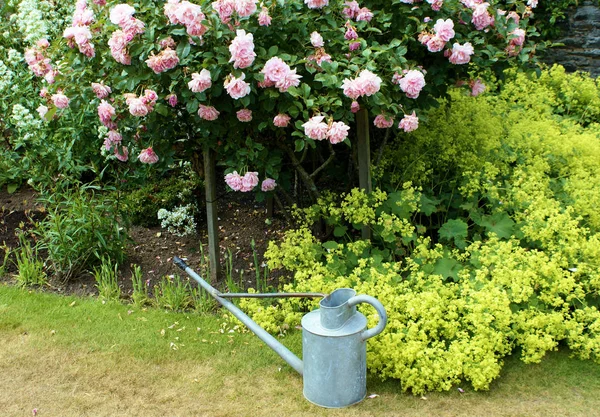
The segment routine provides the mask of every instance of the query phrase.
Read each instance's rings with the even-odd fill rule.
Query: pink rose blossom
[[[394,120],[392,117],[389,117],[383,114],[379,114],[381,115],[376,116],[374,120],[374,125],[378,128],[382,129],[389,128],[393,126]]]
[[[291,86],[296,87],[300,84],[300,80],[301,76],[296,73],[296,69],[288,71],[283,79],[281,79],[275,83],[275,87],[281,92],[286,92]]]
[[[251,33],[247,33],[242,29],[236,31],[236,37],[229,46],[229,50],[232,56],[228,62],[234,62],[233,67],[242,69],[251,66],[257,54],[254,51],[253,35]]]
[[[423,73],[417,70],[409,70],[399,81],[399,85],[401,90],[406,94],[408,98],[412,98],[414,99],[418,97],[422,89],[426,84]]]
[[[508,36],[512,36],[510,43],[517,46],[521,46],[524,44],[526,32],[522,28],[518,28],[508,34],[510,35]]]
[[[49,94],[48,91],[49,90],[45,87],[41,89],[39,95],[41,96],[39,97],[47,98]]]
[[[445,42],[449,41],[455,36],[454,25],[453,21],[450,19],[442,20],[444,19],[438,19],[435,24],[433,29],[434,29],[435,34]]]
[[[115,157],[120,161],[122,162],[126,162],[128,159],[128,148],[124,146],[123,146],[119,152],[119,147],[115,147],[114,152]]]
[[[235,0],[219,0],[211,4],[213,8],[217,13],[222,23],[226,24],[230,22],[231,16],[235,10]]]
[[[341,87],[343,90],[343,94],[348,97],[352,99],[356,99],[360,97],[361,93],[357,79],[344,79]]]
[[[105,85],[101,83],[92,83],[91,85],[94,92],[99,99],[103,99],[107,97],[112,91],[110,87]]]
[[[344,36],[346,40],[354,40],[358,38],[358,35],[354,27],[350,25],[347,25],[347,29]]]
[[[161,49],[172,48],[170,49],[175,49],[176,45],[176,44],[175,40],[171,37],[170,36],[166,38],[159,41],[159,45]]]
[[[304,3],[311,9],[319,9],[324,7],[328,5],[329,4],[329,0],[304,0]]]
[[[290,70],[290,67],[280,58],[276,57],[272,57],[266,62],[262,71],[261,71],[265,76],[265,80],[270,82],[275,83],[283,79]]]
[[[209,121],[213,121],[217,119],[220,113],[213,106],[209,106],[201,105],[199,107],[198,114],[200,118]]]
[[[59,93],[54,94],[50,97],[56,107],[62,109],[63,109],[69,106],[70,99],[65,95],[59,92]]]
[[[354,19],[358,14],[360,10],[360,7],[357,1],[353,0],[351,1],[346,1],[345,3],[345,7],[342,12],[346,18],[350,19]]]
[[[108,125],[112,125],[112,117],[114,117],[116,113],[114,107],[110,104],[104,100],[102,100],[98,107],[97,111],[101,122],[106,126]]]
[[[240,78],[235,78],[232,74],[224,80],[224,86],[230,96],[234,99],[239,99],[244,97],[250,93],[250,84],[244,81],[246,75],[242,73]]]
[[[135,13],[135,9],[127,4],[119,4],[111,9],[109,18],[112,23],[116,25],[120,25],[126,22]]]
[[[406,132],[410,132],[416,130],[418,127],[418,117],[416,117],[416,115],[414,111],[411,115],[404,115],[403,119],[399,122],[398,128],[402,129]]]
[[[252,119],[252,111],[248,109],[241,109],[243,110],[239,110],[236,114],[237,117],[240,122],[250,122]]]
[[[232,190],[236,191],[240,191],[242,187],[242,177],[237,173],[239,172],[235,171],[232,173],[227,174],[224,178],[226,183]]]
[[[258,22],[260,26],[269,26],[271,23],[271,18],[266,7],[263,6],[260,13],[259,14],[258,18]]]
[[[538,0],[528,0],[527,5],[531,7],[532,8],[536,8],[538,4]]]
[[[507,20],[512,19],[514,20],[514,23],[519,24],[520,20],[520,17],[518,13],[514,11],[510,11],[507,16]]]
[[[461,46],[459,43],[454,43],[453,47],[450,54],[449,59],[450,62],[456,65],[466,64],[470,62],[470,57],[474,52],[473,46],[468,42]]]
[[[259,182],[258,176],[258,172],[246,172],[246,173],[242,178],[242,186],[240,189],[241,192],[248,192],[255,188],[258,184]]]
[[[331,144],[336,144],[342,142],[348,135],[349,126],[342,122],[333,122],[327,133],[327,136]]]
[[[179,63],[179,59],[174,49],[166,48],[157,55],[152,55],[145,61],[149,68],[150,68],[157,74],[166,71],[175,67]]]
[[[376,93],[380,90],[380,86],[382,81],[380,77],[368,70],[362,70],[357,79],[359,89],[362,95],[370,96]]]
[[[430,52],[431,52],[435,53],[443,50],[447,42],[443,40],[443,39],[436,35],[428,37],[426,44],[427,48]]]
[[[316,48],[325,46],[324,45],[324,42],[323,37],[317,32],[315,31],[311,33],[310,38],[310,39],[312,46]]]
[[[93,3],[99,6],[105,6],[106,4],[106,0],[93,0]]]
[[[359,101],[353,101],[351,104],[351,105],[350,109],[352,113],[356,113],[360,110],[360,106],[358,102]]]
[[[168,95],[165,98],[170,106],[173,107],[175,107],[176,106],[178,102],[178,98],[176,94],[172,93]]]
[[[204,91],[212,86],[211,76],[210,72],[206,69],[202,69],[201,73],[192,73],[192,80],[188,84],[188,88],[193,92],[200,93]]]
[[[276,187],[277,185],[275,180],[270,178],[266,178],[261,184],[261,191],[266,192],[273,191]]]
[[[134,98],[130,100],[129,101],[129,112],[134,116],[142,117],[148,114],[148,108],[144,102],[139,98]]]
[[[104,142],[104,146],[106,150],[110,150],[111,147],[118,145],[120,145],[122,141],[122,135],[116,131],[114,130],[110,130],[107,135]]]
[[[235,11],[237,12],[238,16],[242,17],[247,17],[253,14],[257,9],[257,5],[256,7],[257,0],[236,0],[234,4]]]
[[[131,18],[122,23],[120,26],[123,31],[127,36],[130,41],[135,37],[135,35],[144,33],[145,29],[145,23],[135,18],[131,17]]]
[[[373,19],[373,14],[368,8],[364,7],[359,10],[359,11],[356,16],[356,21],[365,21],[369,22]]]
[[[439,11],[441,8],[443,4],[443,0],[427,0],[427,1],[431,6],[432,10],[437,11]]]
[[[154,151],[152,147],[148,147],[148,148],[141,151],[139,156],[138,157],[141,163],[148,164],[154,164],[158,162],[159,158]]]
[[[47,48],[50,44],[48,40],[44,38],[40,38],[36,43],[37,47],[42,48]]]
[[[315,116],[311,118],[301,126],[304,127],[305,135],[312,139],[317,140],[322,140],[328,137],[329,126],[323,120],[326,116]]]
[[[273,124],[277,127],[282,127],[284,128],[288,126],[291,119],[288,115],[280,113],[276,116],[275,116],[273,120]]]
[[[44,119],[46,114],[47,114],[48,110],[49,110],[47,106],[43,105],[40,105],[36,110],[39,114],[39,116],[43,119]]]
[[[486,2],[487,3],[482,3],[475,6],[472,17],[472,22],[475,26],[477,30],[482,30],[486,28],[494,23],[494,18],[490,14],[487,9],[490,4]]]
[[[482,79],[475,79],[477,80],[472,80],[469,84],[469,85],[471,89],[471,95],[475,97],[479,95],[484,92],[486,88],[485,84],[480,80]]]
[[[351,51],[355,51],[361,48],[361,43],[359,42],[351,42],[349,45],[349,50]]]

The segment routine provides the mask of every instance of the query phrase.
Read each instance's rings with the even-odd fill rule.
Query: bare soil
[[[253,197],[239,193],[226,193],[218,200],[220,263],[224,271],[226,257],[232,256],[232,275],[237,282],[241,281],[246,288],[255,286],[255,265],[254,254],[256,253],[259,267],[264,264],[263,255],[270,241],[276,241],[280,239],[288,224],[284,216],[276,214],[268,219],[266,212],[266,206],[255,202]],[[172,262],[174,255],[183,259],[197,272],[203,276],[208,260],[206,219],[199,219],[196,235],[180,237],[158,227],[147,228],[133,225],[128,231],[131,241],[127,248],[127,264],[121,267],[119,284],[124,295],[131,294],[131,265],[139,265],[151,289],[165,276],[177,274],[181,272]],[[19,246],[18,234],[23,230],[32,242],[36,240],[31,232],[36,221],[40,221],[45,215],[45,209],[36,199],[36,192],[30,189],[23,189],[9,195],[5,190],[0,191],[0,262],[2,262],[6,250],[13,250]],[[86,273],[67,283],[60,283],[50,280],[49,290],[69,294],[85,296],[98,294],[92,273]],[[269,274],[268,283],[276,288],[281,277],[281,272],[273,271]],[[8,276],[0,277],[0,280],[10,280],[16,269],[14,262],[8,262]],[[224,289],[224,272],[218,282],[212,284],[218,288]],[[253,239],[256,246],[252,250]]]

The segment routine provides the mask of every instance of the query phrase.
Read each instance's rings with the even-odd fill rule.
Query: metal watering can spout
[[[264,294],[221,293],[204,280],[186,264],[183,260],[178,257],[174,257],[173,262],[176,265],[191,277],[214,298],[227,309],[250,330],[264,342],[280,356],[294,369],[301,375],[303,375],[303,362],[294,354],[270,334],[261,327],[230,301],[226,298],[240,298],[244,297],[255,298],[266,298]],[[314,293],[307,293],[303,295],[307,298],[316,297],[322,297],[326,294]],[[274,293],[267,296],[276,297],[281,297],[286,295]],[[291,296],[301,297],[302,295],[292,294]]]
[[[384,306],[375,298],[367,295],[357,295],[355,290],[347,288],[339,289],[328,295],[320,293],[277,293],[259,294],[237,293],[221,293],[205,281],[179,258],[175,256],[174,263],[195,280],[214,298],[228,310],[289,364],[294,369],[303,376],[305,398],[316,405],[329,408],[341,408],[360,402],[366,395],[366,340],[383,332],[387,322],[387,317]],[[226,298],[246,298],[258,298],[298,297],[309,298],[323,297],[319,304],[320,308],[305,315],[302,319],[302,333],[303,361],[300,359]],[[367,318],[356,310],[356,306],[361,303],[367,303],[374,307],[379,317],[379,321],[375,328],[367,329]]]

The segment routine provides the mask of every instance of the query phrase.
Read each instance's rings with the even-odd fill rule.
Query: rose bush
[[[408,132],[417,128],[419,115],[454,84],[473,85],[480,74],[502,71],[513,56],[520,62],[528,62],[537,47],[532,41],[538,33],[528,23],[536,4],[524,1],[437,0],[349,1],[291,1],[221,0],[196,4],[186,1],[171,0],[167,3],[145,0],[135,4],[79,0],[61,37],[27,49],[30,67],[46,90],[39,104],[48,108],[43,117],[48,121],[64,113],[97,114],[103,143],[93,139],[89,145],[103,150],[104,154],[121,161],[147,159],[139,155],[150,147],[160,161],[169,161],[175,151],[194,152],[207,148],[218,150],[219,162],[227,166],[227,172],[259,172],[260,178],[280,179],[286,155],[300,170],[302,158],[294,161],[294,152],[327,152],[328,146],[314,141],[326,139],[332,144],[352,142],[354,114],[360,108],[367,109],[378,121],[375,126],[388,126],[390,120],[401,121],[394,127]],[[311,175],[301,177],[311,182]]]

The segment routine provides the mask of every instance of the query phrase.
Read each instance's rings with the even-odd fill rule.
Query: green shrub
[[[128,238],[126,231],[120,226],[118,217],[119,207],[119,201],[114,201],[108,194],[100,192],[98,187],[89,185],[73,186],[59,185],[56,189],[45,192],[45,196],[42,200],[47,210],[47,216],[36,226],[36,232],[39,236],[38,248],[47,251],[49,267],[56,278],[64,281],[68,280],[86,270],[90,270],[101,263],[103,258],[109,258],[118,265],[122,264],[125,258],[125,245]]]
[[[109,258],[103,258],[100,267],[94,269],[94,275],[100,299],[104,301],[119,301],[121,294],[121,290],[118,284],[118,264],[113,264]]]
[[[518,349],[524,362],[539,362],[547,352],[564,343],[576,357],[600,360],[600,214],[600,130],[578,115],[560,112],[560,106],[530,95],[547,93],[549,87],[540,86],[542,93],[534,93],[534,80],[516,77],[499,96],[481,96],[473,99],[454,92],[441,108],[430,112],[428,120],[417,131],[400,137],[386,152],[376,177],[383,188],[367,195],[357,190],[338,196],[326,193],[314,206],[303,211],[305,220],[298,229],[287,231],[281,244],[271,243],[265,256],[271,269],[284,268],[293,273],[293,281],[282,288],[286,291],[314,291],[328,293],[339,287],[353,287],[360,293],[374,295],[387,307],[389,319],[385,332],[367,343],[369,368],[383,378],[399,379],[403,389],[417,394],[432,390],[446,390],[463,380],[469,381],[475,389],[487,389],[500,372],[505,356]],[[254,300],[242,300],[242,307],[250,312],[253,318],[272,332],[298,325],[303,313],[318,306],[314,301],[288,299],[269,304]],[[327,241],[319,242],[309,229],[315,219],[324,219],[330,233]],[[373,327],[378,317],[370,307],[361,308]],[[366,224],[374,234],[371,240],[361,240],[359,232]],[[542,75],[541,80],[562,78],[556,69]]]
[[[183,280],[177,275],[172,276],[166,276],[162,278],[158,285],[154,287],[154,293],[156,305],[159,307],[174,311],[181,311],[186,309],[192,305],[192,294],[189,281]]]
[[[46,284],[47,280],[43,262],[38,256],[37,250],[31,247],[30,243],[23,234],[19,234],[19,239],[20,245],[14,252],[16,256],[16,265],[18,270],[14,277],[19,285],[24,287],[36,285],[39,286]],[[7,250],[2,268],[3,270],[7,262],[9,253],[7,248]]]

